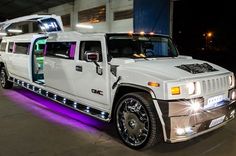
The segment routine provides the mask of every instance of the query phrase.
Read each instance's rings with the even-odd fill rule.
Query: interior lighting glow
[[[13,33],[22,33],[23,31],[19,29],[9,29],[8,32]]]
[[[76,27],[86,29],[93,29],[95,28],[91,25],[81,24],[77,24]]]

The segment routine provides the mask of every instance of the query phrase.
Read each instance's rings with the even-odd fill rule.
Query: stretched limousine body
[[[13,82],[36,93],[58,102],[66,106],[99,119],[109,122],[113,119],[116,124],[118,133],[125,144],[132,148],[137,149],[154,145],[157,141],[163,141],[172,143],[185,141],[218,128],[234,118],[235,114],[235,108],[234,103],[236,98],[234,74],[227,70],[214,64],[204,61],[196,60],[189,57],[179,55],[169,37],[160,35],[146,34],[104,33],[106,34],[80,34],[76,32],[57,32],[59,33],[41,34],[30,34],[3,38],[1,45],[0,57],[1,79],[1,84],[3,88],[12,88]]]

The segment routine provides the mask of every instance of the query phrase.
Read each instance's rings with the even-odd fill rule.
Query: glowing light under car
[[[15,78],[10,77],[10,81],[11,81],[29,90],[33,91],[33,92],[41,95],[59,103],[72,108],[77,111],[80,112],[91,115],[92,116],[96,118],[98,118],[104,121],[108,121],[109,119],[109,114],[108,112],[104,112],[93,108],[91,108],[80,103],[77,103],[77,102],[70,99],[65,98],[59,95],[57,95],[51,92],[49,92],[43,89],[30,84],[22,81]]]

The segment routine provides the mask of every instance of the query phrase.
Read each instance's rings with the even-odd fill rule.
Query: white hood
[[[144,59],[138,59],[118,58],[113,58],[111,62],[112,65],[116,65],[120,66],[117,68],[118,74],[120,70],[121,71],[133,71],[140,72],[140,74],[150,75],[151,76],[158,77],[164,80],[182,80],[192,78],[204,77],[218,74],[222,74],[229,73],[229,71],[223,68],[209,62],[192,59],[182,57],[172,58],[168,58],[170,57],[166,58],[162,58],[146,60]],[[217,71],[208,72],[193,74],[189,72],[179,68],[177,66],[192,64],[204,64],[202,63],[207,63],[211,66],[217,70]]]

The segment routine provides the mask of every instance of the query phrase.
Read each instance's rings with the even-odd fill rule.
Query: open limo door
[[[2,34],[6,33],[4,38],[3,36],[3,41],[7,44],[6,48],[6,52],[3,54],[5,58],[9,74],[14,77],[18,77],[29,81],[33,81],[34,77],[32,74],[33,68],[36,68],[36,61],[34,61],[35,43],[38,38],[45,36],[50,33],[54,33],[63,31],[63,27],[62,22],[60,16],[52,15],[33,15],[19,18],[11,20],[1,23],[1,28]],[[38,62],[40,61],[39,59],[43,60],[43,55],[38,58]],[[28,27],[26,30],[26,25]]]
[[[54,15],[40,15],[36,14],[38,15],[33,15],[21,17],[5,21],[6,22],[0,22],[0,39],[7,36],[13,36],[25,34],[30,33],[44,33],[64,31],[63,26],[63,24],[60,16]]]

